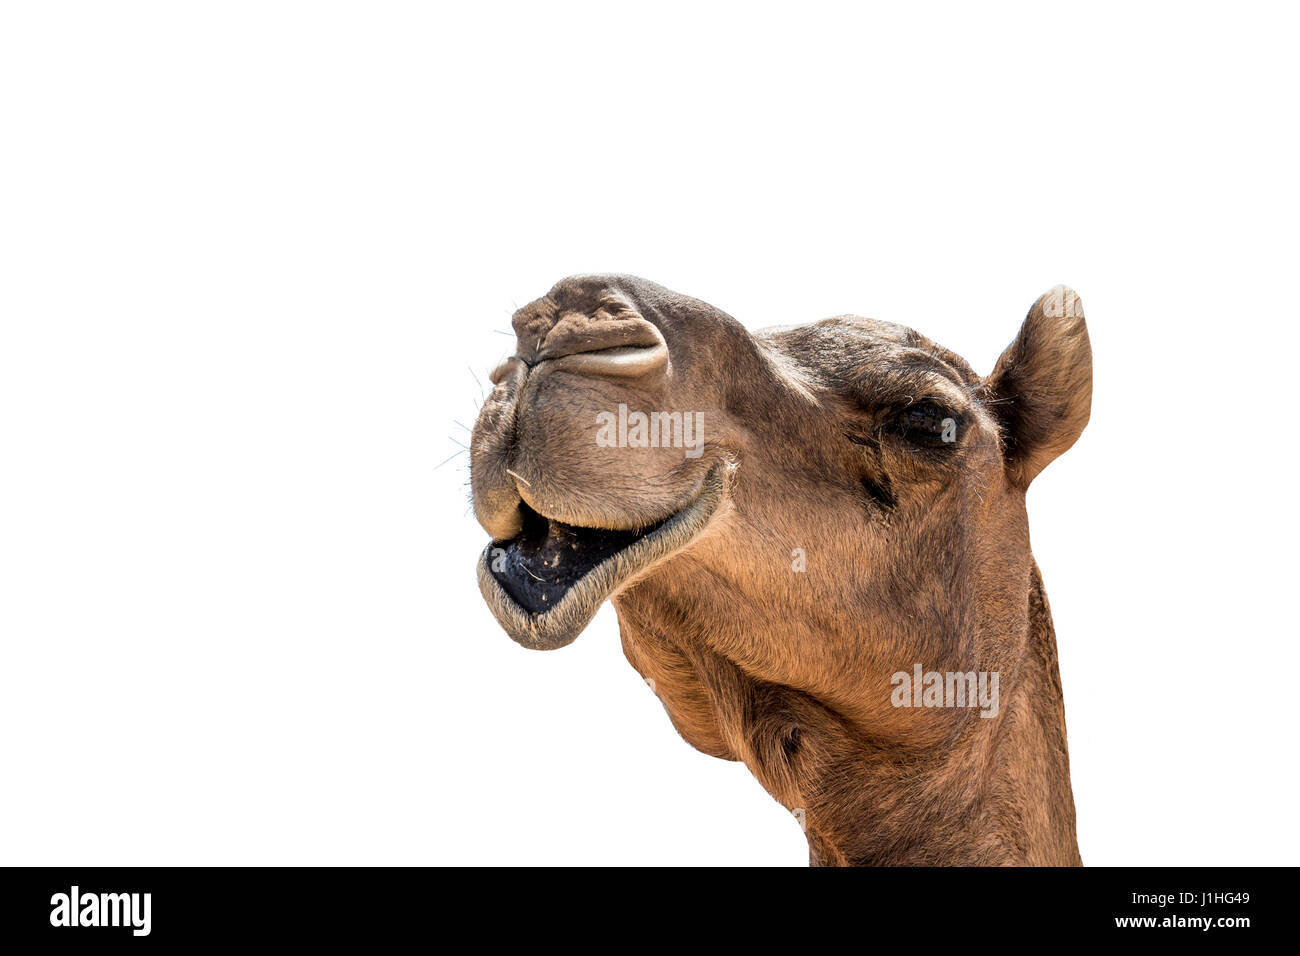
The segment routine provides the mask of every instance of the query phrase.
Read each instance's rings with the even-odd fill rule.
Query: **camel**
[[[680,736],[703,753],[742,763],[805,829],[811,865],[1080,865],[1055,636],[1042,579],[1031,551],[1024,494],[1034,477],[1077,440],[1091,413],[1091,350],[1079,297],[1061,285],[1038,299],[988,377],[979,377],[963,359],[907,327],[850,315],[752,333],[720,309],[633,276],[569,277],[513,315],[517,351],[496,368],[471,439],[471,484],[475,516],[491,538],[478,563],[479,590],[506,633],[525,648],[553,650],[574,640],[607,598],[616,609],[625,658],[652,685]]]

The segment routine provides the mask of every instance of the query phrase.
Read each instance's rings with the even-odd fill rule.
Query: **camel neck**
[[[1051,617],[1038,573],[1033,567],[1024,630],[1000,643],[1015,647],[1014,659],[996,662],[1001,672],[997,713],[986,720],[973,711],[951,733],[923,744],[907,738],[874,739],[869,722],[852,721],[808,692],[759,679],[707,645],[702,635],[665,629],[664,620],[686,621],[687,614],[663,612],[672,605],[667,596],[646,591],[617,601],[625,651],[645,677],[650,678],[680,733],[698,749],[716,756],[743,761],[769,793],[794,813],[808,836],[811,862],[824,865],[964,865],[997,864],[1075,865],[1079,863],[1066,743],[1064,712]]]
[[[813,865],[1079,865],[1073,796],[1070,783],[1064,710],[1050,611],[1036,566],[1032,575],[1028,630],[1014,674],[1002,684],[1000,712],[993,720],[970,719],[954,740],[916,753],[854,740],[833,772],[821,775],[804,821]]]

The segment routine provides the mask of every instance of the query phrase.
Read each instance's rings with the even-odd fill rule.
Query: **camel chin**
[[[477,570],[480,589],[491,611],[509,636],[524,647],[540,650],[561,648],[577,638],[606,599],[646,570],[685,549],[700,536],[727,497],[730,466],[722,461],[712,465],[683,506],[648,526],[634,531],[572,526],[549,518],[520,503],[524,527],[511,539],[490,542],[480,557]]]

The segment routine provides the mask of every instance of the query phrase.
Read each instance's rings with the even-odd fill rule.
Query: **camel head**
[[[926,671],[1001,671],[1004,698],[1025,653],[1037,577],[1029,546],[1023,494],[1041,469],[1075,442],[1089,417],[1091,353],[1078,297],[1062,286],[1040,297],[988,377],[979,377],[963,359],[903,326],[851,316],[754,333],[706,303],[627,275],[568,277],[514,315],[515,353],[497,367],[472,436],[471,479],[475,515],[492,538],[478,562],[480,590],[505,632],[526,648],[555,649],[574,640],[607,598],[616,606],[626,657],[655,687],[679,733],[706,753],[746,761],[774,795],[792,807],[817,801],[818,769],[850,758],[856,741],[904,752],[952,744],[981,719],[975,710],[898,707],[890,676],[922,664]]]

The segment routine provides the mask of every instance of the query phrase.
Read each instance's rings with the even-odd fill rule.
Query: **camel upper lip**
[[[684,505],[658,521],[634,531],[574,526],[552,519],[522,504],[523,526],[519,534],[506,541],[493,541],[484,549],[478,564],[479,586],[489,606],[508,634],[522,645],[536,649],[551,649],[566,645],[576,638],[606,598],[637,574],[688,545],[706,526],[725,496],[727,469],[719,461],[701,478]]]

